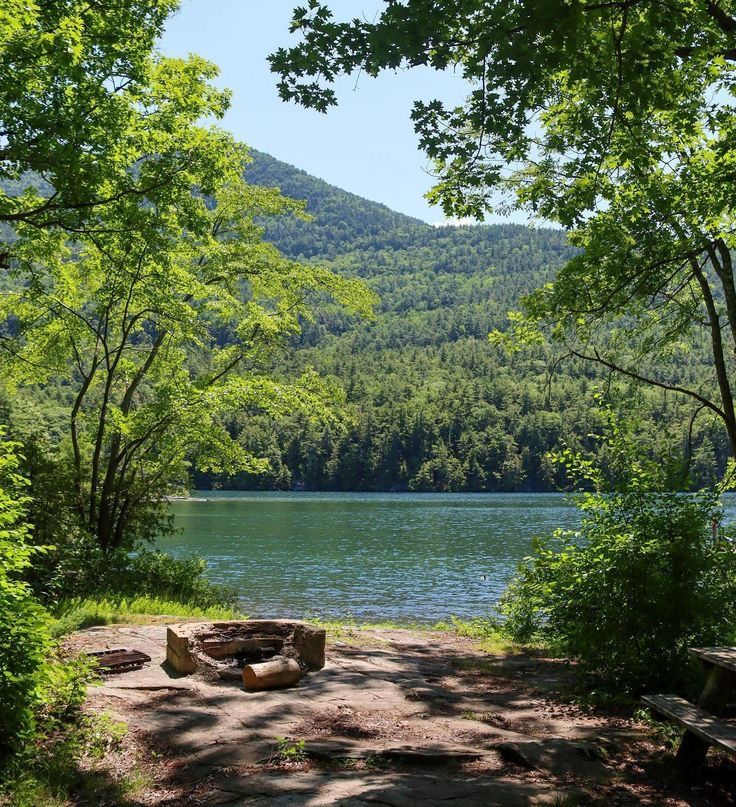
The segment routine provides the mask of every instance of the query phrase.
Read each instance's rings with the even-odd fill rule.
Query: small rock
[[[492,746],[501,756],[504,760],[528,769],[533,770],[537,768],[515,743],[496,743]]]

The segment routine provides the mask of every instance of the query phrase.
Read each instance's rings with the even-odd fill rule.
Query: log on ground
[[[293,659],[282,656],[277,656],[266,662],[251,664],[244,666],[242,675],[245,688],[251,690],[260,690],[290,686],[298,682],[302,675],[302,671],[298,662]]]

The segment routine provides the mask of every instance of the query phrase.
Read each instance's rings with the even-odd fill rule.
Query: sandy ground
[[[480,651],[475,643],[448,633],[396,630],[358,630],[328,645],[326,667],[303,678],[298,686],[284,690],[250,693],[235,685],[177,676],[166,664],[164,625],[89,628],[71,639],[73,650],[124,647],[149,653],[153,662],[139,671],[107,676],[103,685],[90,689],[89,708],[109,713],[129,725],[124,747],[105,761],[111,780],[135,770],[142,783],[132,796],[110,796],[110,803],[157,805],[393,805],[561,805],[586,804],[627,805],[736,805],[736,763],[712,753],[701,778],[689,784],[680,781],[672,764],[672,752],[645,727],[623,717],[580,709],[567,697],[574,672],[566,663],[523,655],[492,656]]]

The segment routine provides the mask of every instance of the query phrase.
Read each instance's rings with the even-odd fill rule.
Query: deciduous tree
[[[217,73],[215,66],[194,55],[186,59],[167,59],[157,54],[155,47],[166,20],[178,7],[178,0],[94,0],[5,0],[0,8],[0,52],[3,67],[0,73],[0,223],[11,225],[22,221],[37,228],[61,227],[71,233],[92,226],[98,210],[127,196],[149,203],[168,186],[187,184],[194,173],[202,183],[207,173],[191,137],[192,125],[203,117],[222,117],[230,94],[212,87],[211,80]],[[8,264],[9,239],[0,237],[0,263]]]
[[[273,418],[299,410],[311,417],[330,421],[339,395],[309,371],[296,381],[278,380],[269,373],[271,354],[297,331],[314,295],[328,295],[354,310],[369,313],[371,299],[359,283],[342,279],[318,266],[289,261],[264,240],[256,220],[268,215],[301,214],[301,205],[283,198],[276,190],[250,186],[242,180],[246,152],[223,134],[202,139],[198,147],[221,169],[211,198],[173,185],[157,197],[155,207],[128,196],[96,212],[100,229],[71,241],[62,230],[40,234],[30,223],[20,222],[12,269],[15,284],[0,298],[0,318],[5,326],[5,375],[15,385],[54,384],[68,392],[68,442],[69,492],[80,522],[105,551],[131,545],[137,538],[154,536],[164,494],[186,478],[186,461],[195,460],[199,469],[231,472],[264,470],[267,461],[244,450],[223,425],[224,413],[265,413]]]
[[[732,383],[736,350],[736,291],[731,256],[735,236],[733,167],[736,160],[733,96],[736,55],[736,9],[731,1],[692,0],[664,3],[655,0],[482,2],[478,0],[389,0],[377,19],[337,23],[326,4],[311,0],[306,8],[296,8],[291,30],[302,35],[300,44],[271,56],[281,96],[324,111],[337,100],[331,84],[341,74],[359,71],[373,77],[383,70],[420,66],[458,70],[470,83],[466,103],[450,110],[439,101],[415,102],[412,114],[421,143],[438,172],[438,183],[429,195],[449,213],[482,217],[499,197],[571,229],[571,240],[584,251],[567,265],[554,285],[531,297],[525,309],[533,325],[548,321],[569,352],[654,385],[684,393],[723,421],[735,454],[736,434]],[[693,386],[682,350],[695,339],[707,339],[713,356],[713,376],[708,384]],[[644,355],[660,357],[660,367],[652,376],[640,373]],[[612,320],[620,325],[615,339],[596,339],[602,321],[607,335]]]

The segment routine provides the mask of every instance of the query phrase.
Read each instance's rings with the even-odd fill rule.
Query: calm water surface
[[[207,501],[176,501],[171,504],[181,533],[160,541],[161,548],[179,556],[195,552],[208,560],[211,578],[239,589],[244,609],[253,617],[353,616],[360,620],[409,619],[427,623],[454,615],[468,618],[489,613],[518,562],[529,551],[531,539],[560,527],[576,527],[579,514],[562,494],[405,494],[202,492]],[[732,516],[736,511],[732,498],[727,509]]]

